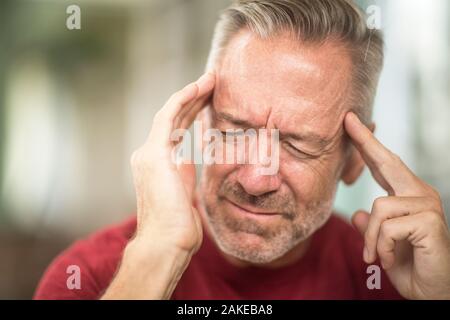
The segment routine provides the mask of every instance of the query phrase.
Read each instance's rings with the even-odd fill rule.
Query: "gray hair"
[[[383,39],[380,31],[368,28],[365,15],[352,0],[236,0],[230,7],[223,11],[216,26],[208,62],[207,69],[212,69],[233,36],[245,27],[264,39],[282,32],[289,32],[302,42],[320,43],[330,39],[334,39],[342,43],[349,53],[353,63],[352,79],[353,77],[353,88],[350,100],[351,109],[355,112],[366,122],[370,122],[378,82],[383,63]]]

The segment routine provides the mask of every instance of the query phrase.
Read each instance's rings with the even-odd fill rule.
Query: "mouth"
[[[227,198],[225,198],[225,202],[233,209],[239,211],[239,213],[246,215],[249,215],[259,217],[273,217],[281,215],[279,214],[281,213],[266,210],[256,207],[248,205],[238,204],[235,202]]]

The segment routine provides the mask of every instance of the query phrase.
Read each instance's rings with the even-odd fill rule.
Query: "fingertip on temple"
[[[344,119],[344,126],[345,130],[350,136],[353,139],[357,138],[357,134],[359,128],[360,130],[362,124],[358,117],[355,113],[350,111],[346,115]]]

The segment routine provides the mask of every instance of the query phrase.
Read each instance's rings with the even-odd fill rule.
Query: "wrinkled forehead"
[[[339,125],[349,107],[348,102],[350,84],[351,62],[345,49],[337,43],[329,42],[321,44],[303,44],[287,35],[274,37],[270,39],[262,39],[248,31],[242,31],[230,41],[217,68],[217,81],[213,105],[217,112],[223,112],[251,120],[257,125],[264,125],[271,122],[281,130],[285,127],[290,130],[292,126],[322,131],[326,131]]]

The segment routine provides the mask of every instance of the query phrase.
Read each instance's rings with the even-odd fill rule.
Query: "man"
[[[450,238],[439,194],[410,171],[400,159],[384,147],[372,134],[371,110],[383,59],[381,34],[367,28],[362,14],[350,0],[239,0],[224,12],[217,26],[206,75],[173,95],[155,117],[147,142],[134,153],[131,160],[137,199],[137,219],[108,229],[74,245],[54,261],[41,281],[36,293],[37,299],[242,299],[450,299]],[[277,129],[279,133],[279,170],[272,174],[262,174],[263,163],[210,164],[202,167],[200,183],[196,183],[194,164],[174,164],[171,155],[176,144],[171,139],[173,131],[189,128],[195,119],[200,119],[206,128],[215,128],[223,132],[232,129]],[[353,183],[361,174],[365,163],[377,181],[389,195],[375,200],[371,213],[358,211],[351,219],[357,231],[332,214],[332,205],[338,182]],[[379,260],[383,270],[381,279],[375,288],[368,284],[367,264],[378,264]],[[80,288],[69,288],[67,268],[73,265],[80,267]]]

